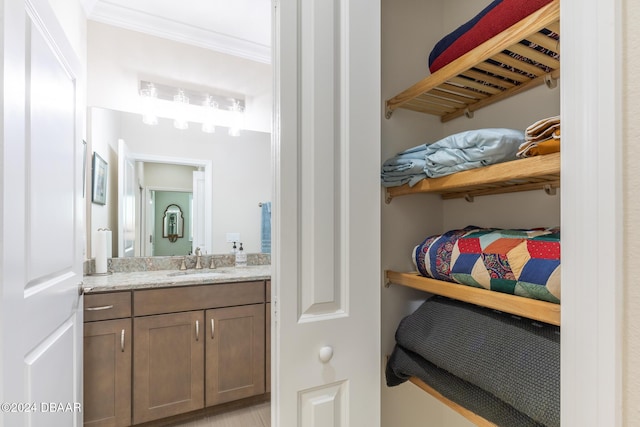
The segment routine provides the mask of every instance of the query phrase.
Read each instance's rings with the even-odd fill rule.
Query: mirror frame
[[[163,238],[168,238],[171,243],[176,242],[178,238],[184,238],[184,219],[182,209],[176,204],[169,204],[165,210],[163,216]],[[175,230],[171,229],[171,221],[172,217],[175,221]]]

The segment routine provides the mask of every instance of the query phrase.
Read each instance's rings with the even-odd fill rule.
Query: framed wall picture
[[[107,162],[103,159],[95,152],[93,153],[92,168],[92,202],[97,204],[106,205],[107,184],[108,166]]]

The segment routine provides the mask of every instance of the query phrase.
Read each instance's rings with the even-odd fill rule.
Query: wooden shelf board
[[[560,305],[548,302],[463,285],[455,283],[446,282],[421,276],[416,272],[398,272],[387,270],[385,274],[387,281],[392,284],[396,284],[439,295],[520,316],[559,326],[560,322]]]
[[[491,188],[487,187],[461,192],[442,193],[441,196],[445,200],[457,198],[464,198],[489,195],[502,194],[525,191],[529,191],[549,188],[550,189],[555,189],[560,187],[560,180],[546,180],[548,181],[533,182],[522,184],[504,185],[499,187]]]
[[[423,390],[435,398],[479,427],[496,427],[496,424],[493,423],[478,415],[466,408],[454,402],[447,398],[420,379],[416,377],[410,377],[409,381]]]
[[[395,109],[404,108],[420,111],[413,106],[409,106],[410,101],[448,82],[456,82],[464,86],[492,94],[477,105],[473,104],[451,113],[439,113],[434,110],[422,111],[429,114],[439,115],[444,122],[463,115],[467,111],[473,111],[539,85],[545,81],[545,71],[539,67],[510,57],[502,52],[510,48],[550,67],[550,74],[559,77],[559,61],[537,51],[519,44],[521,40],[530,39],[546,47],[558,49],[558,43],[538,32],[546,27],[559,34],[560,0],[554,0],[532,14],[438,70],[392,98],[386,101],[386,117],[389,118]],[[532,79],[517,78],[520,83],[513,87],[499,89],[482,83],[482,79],[477,81],[459,77],[473,68],[490,59],[504,63],[537,76]],[[491,76],[483,80],[495,81]],[[499,75],[507,78],[508,72]],[[473,71],[471,75],[478,76]]]
[[[541,156],[536,156],[464,171],[438,178],[426,178],[411,187],[407,184],[396,187],[390,187],[386,189],[386,198],[387,204],[395,197],[412,194],[427,193],[441,194],[444,199],[470,196],[507,193],[540,189],[547,185],[553,188],[559,187],[560,181],[560,153],[553,153]]]
[[[473,112],[499,101],[513,96],[546,83],[547,79],[557,80],[560,75],[560,70],[556,69],[547,74],[542,74],[519,85],[505,90],[488,98],[485,98],[469,105],[466,110]],[[466,111],[463,109],[459,109],[451,113],[443,114],[441,117],[441,121],[445,122],[464,115]]]

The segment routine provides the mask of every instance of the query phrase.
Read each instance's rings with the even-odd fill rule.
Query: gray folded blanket
[[[543,426],[490,393],[443,370],[430,363],[418,355],[400,347],[396,346],[389,360],[386,370],[387,385],[392,386],[398,385],[412,377],[418,377],[449,400],[455,402],[479,416],[499,426],[510,427],[539,427]]]
[[[432,297],[412,314],[403,319],[396,332],[396,343],[404,349],[417,354],[435,366],[489,393],[540,424],[548,426],[560,426],[560,331],[558,327],[441,297]]]

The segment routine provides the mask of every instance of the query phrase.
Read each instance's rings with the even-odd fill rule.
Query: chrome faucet
[[[201,251],[199,247],[197,247],[195,251],[196,257],[196,262],[195,269],[201,269],[203,268],[201,262]]]

